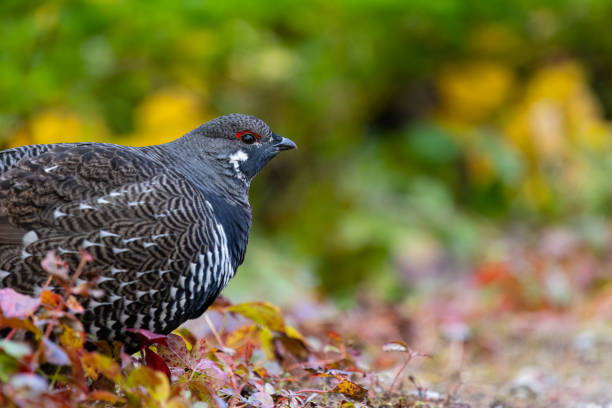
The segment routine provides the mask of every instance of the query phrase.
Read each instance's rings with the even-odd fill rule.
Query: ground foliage
[[[0,402],[3,406],[77,406],[184,407],[200,402],[212,407],[241,406],[318,406],[338,403],[346,407],[367,402],[378,394],[391,394],[394,384],[386,390],[381,387],[376,376],[361,369],[355,358],[357,352],[346,344],[338,332],[319,333],[318,346],[309,345],[299,331],[286,323],[279,308],[267,302],[255,302],[233,305],[223,299],[216,302],[212,309],[219,314],[241,316],[245,324],[235,330],[219,334],[208,319],[213,336],[199,339],[184,328],[168,335],[155,334],[143,329],[129,329],[141,347],[140,352],[131,356],[124,353],[120,343],[110,344],[103,341],[88,341],[78,316],[84,311],[77,298],[100,296],[94,280],[78,286],[74,284],[91,257],[83,251],[83,261],[74,273],[68,271],[64,262],[50,253],[42,264],[49,275],[48,281],[38,297],[22,295],[9,288],[0,289],[1,326],[8,332],[0,342]],[[387,344],[385,350],[406,353],[405,365],[420,353],[414,352],[402,341]],[[52,281],[61,284],[63,290],[56,294],[47,288]]]
[[[368,292],[358,297],[356,307],[342,312],[330,303],[313,299],[282,311],[268,302],[233,304],[221,297],[203,317],[166,336],[142,330],[131,330],[142,350],[131,356],[122,351],[121,345],[95,341],[96,349],[88,345],[79,318],[83,311],[78,299],[99,295],[94,280],[76,287],[74,283],[90,259],[84,251],[80,268],[73,272],[51,253],[42,264],[52,281],[63,288],[57,293],[43,289],[37,297],[24,296],[9,289],[0,289],[3,335],[0,341],[0,397],[2,406],[105,406],[158,407],[207,406],[215,407],[334,406],[442,407],[498,406],[509,407],[590,404],[603,406],[612,400],[607,355],[611,350],[609,321],[612,317],[612,289],[605,273],[611,262],[578,239],[558,230],[542,235],[537,244],[516,244],[512,262],[482,263],[466,278],[449,282],[438,276],[436,286],[422,278],[420,295],[399,303],[384,302]],[[551,265],[566,264],[576,273],[565,275]],[[529,262],[536,273],[523,274],[522,262]]]

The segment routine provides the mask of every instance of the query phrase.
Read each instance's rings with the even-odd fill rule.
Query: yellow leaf
[[[291,326],[287,325],[286,328],[285,332],[289,337],[301,340],[303,342],[305,342],[305,339],[297,329]]]
[[[227,309],[231,312],[238,313],[260,325],[273,331],[278,331],[285,332],[285,323],[279,308],[271,303],[265,302],[250,302],[231,306]]]
[[[198,96],[191,92],[180,89],[170,88],[172,89],[163,89],[153,94],[143,101],[135,111],[136,133],[132,135],[129,144],[136,145],[146,145],[166,143],[175,139],[203,123],[206,119]]]
[[[94,390],[85,397],[90,401],[103,401],[108,402],[112,404],[125,403],[124,399],[108,391],[102,390]]]
[[[471,61],[464,63],[457,63],[446,66],[438,75],[436,81],[441,100],[441,107],[443,116],[448,116],[464,123],[477,123],[483,120],[506,101],[514,85],[514,75],[509,67],[490,61]]]
[[[229,347],[233,349],[237,349],[250,339],[256,336],[258,331],[257,326],[253,325],[248,325],[240,328],[232,332],[228,337],[225,344]]]
[[[121,372],[118,364],[110,358],[99,353],[95,352],[91,352],[84,355],[81,360],[84,369],[88,376],[95,380],[98,378],[98,374],[101,374],[110,380],[118,383],[121,378]]]
[[[59,338],[60,342],[63,346],[75,349],[81,348],[83,346],[85,339],[85,333],[76,331],[67,325],[62,324],[62,333]]]
[[[259,337],[260,335],[260,340],[261,348],[264,352],[267,358],[271,360],[275,358],[274,347],[274,335],[269,329],[263,328],[265,329],[260,330]]]
[[[82,140],[85,135],[81,119],[76,115],[72,113],[55,110],[48,110],[35,115],[30,122],[30,128],[33,142],[37,144],[68,142],[77,142]]]
[[[137,388],[141,386],[145,387],[150,395],[154,400],[162,402],[167,400],[170,395],[170,386],[168,378],[165,374],[159,371],[153,370],[145,366],[141,366],[130,372],[126,381],[125,386],[131,388]]]
[[[339,393],[356,400],[360,401],[364,399],[367,393],[367,389],[364,388],[359,385],[347,380],[343,380],[335,386],[332,392]]]

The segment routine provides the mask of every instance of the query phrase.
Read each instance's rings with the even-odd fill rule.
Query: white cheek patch
[[[229,156],[229,163],[233,165],[235,171],[238,178],[243,179],[245,178],[243,174],[240,170],[240,162],[244,162],[244,161],[248,160],[248,154],[241,150],[238,150],[238,151]]]

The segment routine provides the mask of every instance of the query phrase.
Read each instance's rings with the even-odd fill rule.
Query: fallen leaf
[[[94,381],[98,376],[100,374],[117,383],[120,379],[121,371],[119,365],[109,357],[96,352],[86,353],[82,358],[81,362],[85,371]]]
[[[125,404],[125,399],[115,394],[108,391],[102,390],[94,390],[88,394],[86,398],[89,401],[101,401],[108,402],[112,404]]]
[[[86,336],[84,332],[77,331],[68,326],[69,325],[62,324],[62,329],[63,329],[62,333],[59,338],[60,343],[65,347],[75,349],[81,348],[84,344]]]
[[[0,308],[4,317],[9,319],[13,318],[24,319],[34,313],[40,304],[40,299],[30,297],[19,293],[10,288],[6,288],[4,289],[0,289]]]
[[[346,396],[355,400],[362,401],[365,397],[367,393],[367,389],[364,388],[359,385],[352,382],[348,380],[343,380],[335,386],[331,392],[340,393]]]
[[[249,399],[249,402],[253,404],[253,406],[257,407],[268,408],[274,408],[274,401],[271,395],[264,391],[260,391],[252,394]]]
[[[141,366],[131,371],[126,381],[126,386],[132,388],[143,386],[147,389],[150,395],[158,402],[163,402],[167,400],[170,395],[170,386],[168,377],[161,372],[144,366]]]
[[[289,354],[299,361],[303,362],[308,360],[310,353],[305,343],[299,338],[290,337],[284,333],[279,333],[274,338],[275,354],[278,360],[284,360],[288,354]]]
[[[285,332],[285,324],[279,307],[267,302],[248,302],[228,307],[228,311],[240,314],[256,323],[273,331],[278,331]]]
[[[56,308],[61,304],[62,300],[61,296],[56,293],[53,292],[48,290],[43,290],[40,295],[40,298],[42,305],[51,309],[55,309]]]
[[[386,352],[398,351],[401,352],[407,352],[411,351],[407,344],[401,341],[394,341],[386,344],[382,346],[382,350]]]

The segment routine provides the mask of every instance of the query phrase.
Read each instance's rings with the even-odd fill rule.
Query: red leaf
[[[167,341],[168,347],[161,345],[157,346],[157,353],[162,357],[169,367],[176,368],[190,366],[186,344],[182,337],[172,333],[167,336]]]
[[[187,360],[187,347],[185,342],[182,337],[172,333],[167,336],[167,344],[170,349],[175,352],[178,357],[184,360]]]
[[[167,339],[166,335],[154,333],[148,330],[144,329],[135,329],[129,328],[125,331],[132,333],[134,339],[142,346],[148,346],[154,344],[162,344],[168,347]]]
[[[0,289],[0,307],[5,318],[17,318],[24,319],[36,311],[40,304],[40,299],[33,298],[19,293],[10,288]]]
[[[145,357],[146,366],[158,371],[165,373],[170,380],[171,377],[170,370],[162,358],[156,353],[149,348],[143,349]]]

